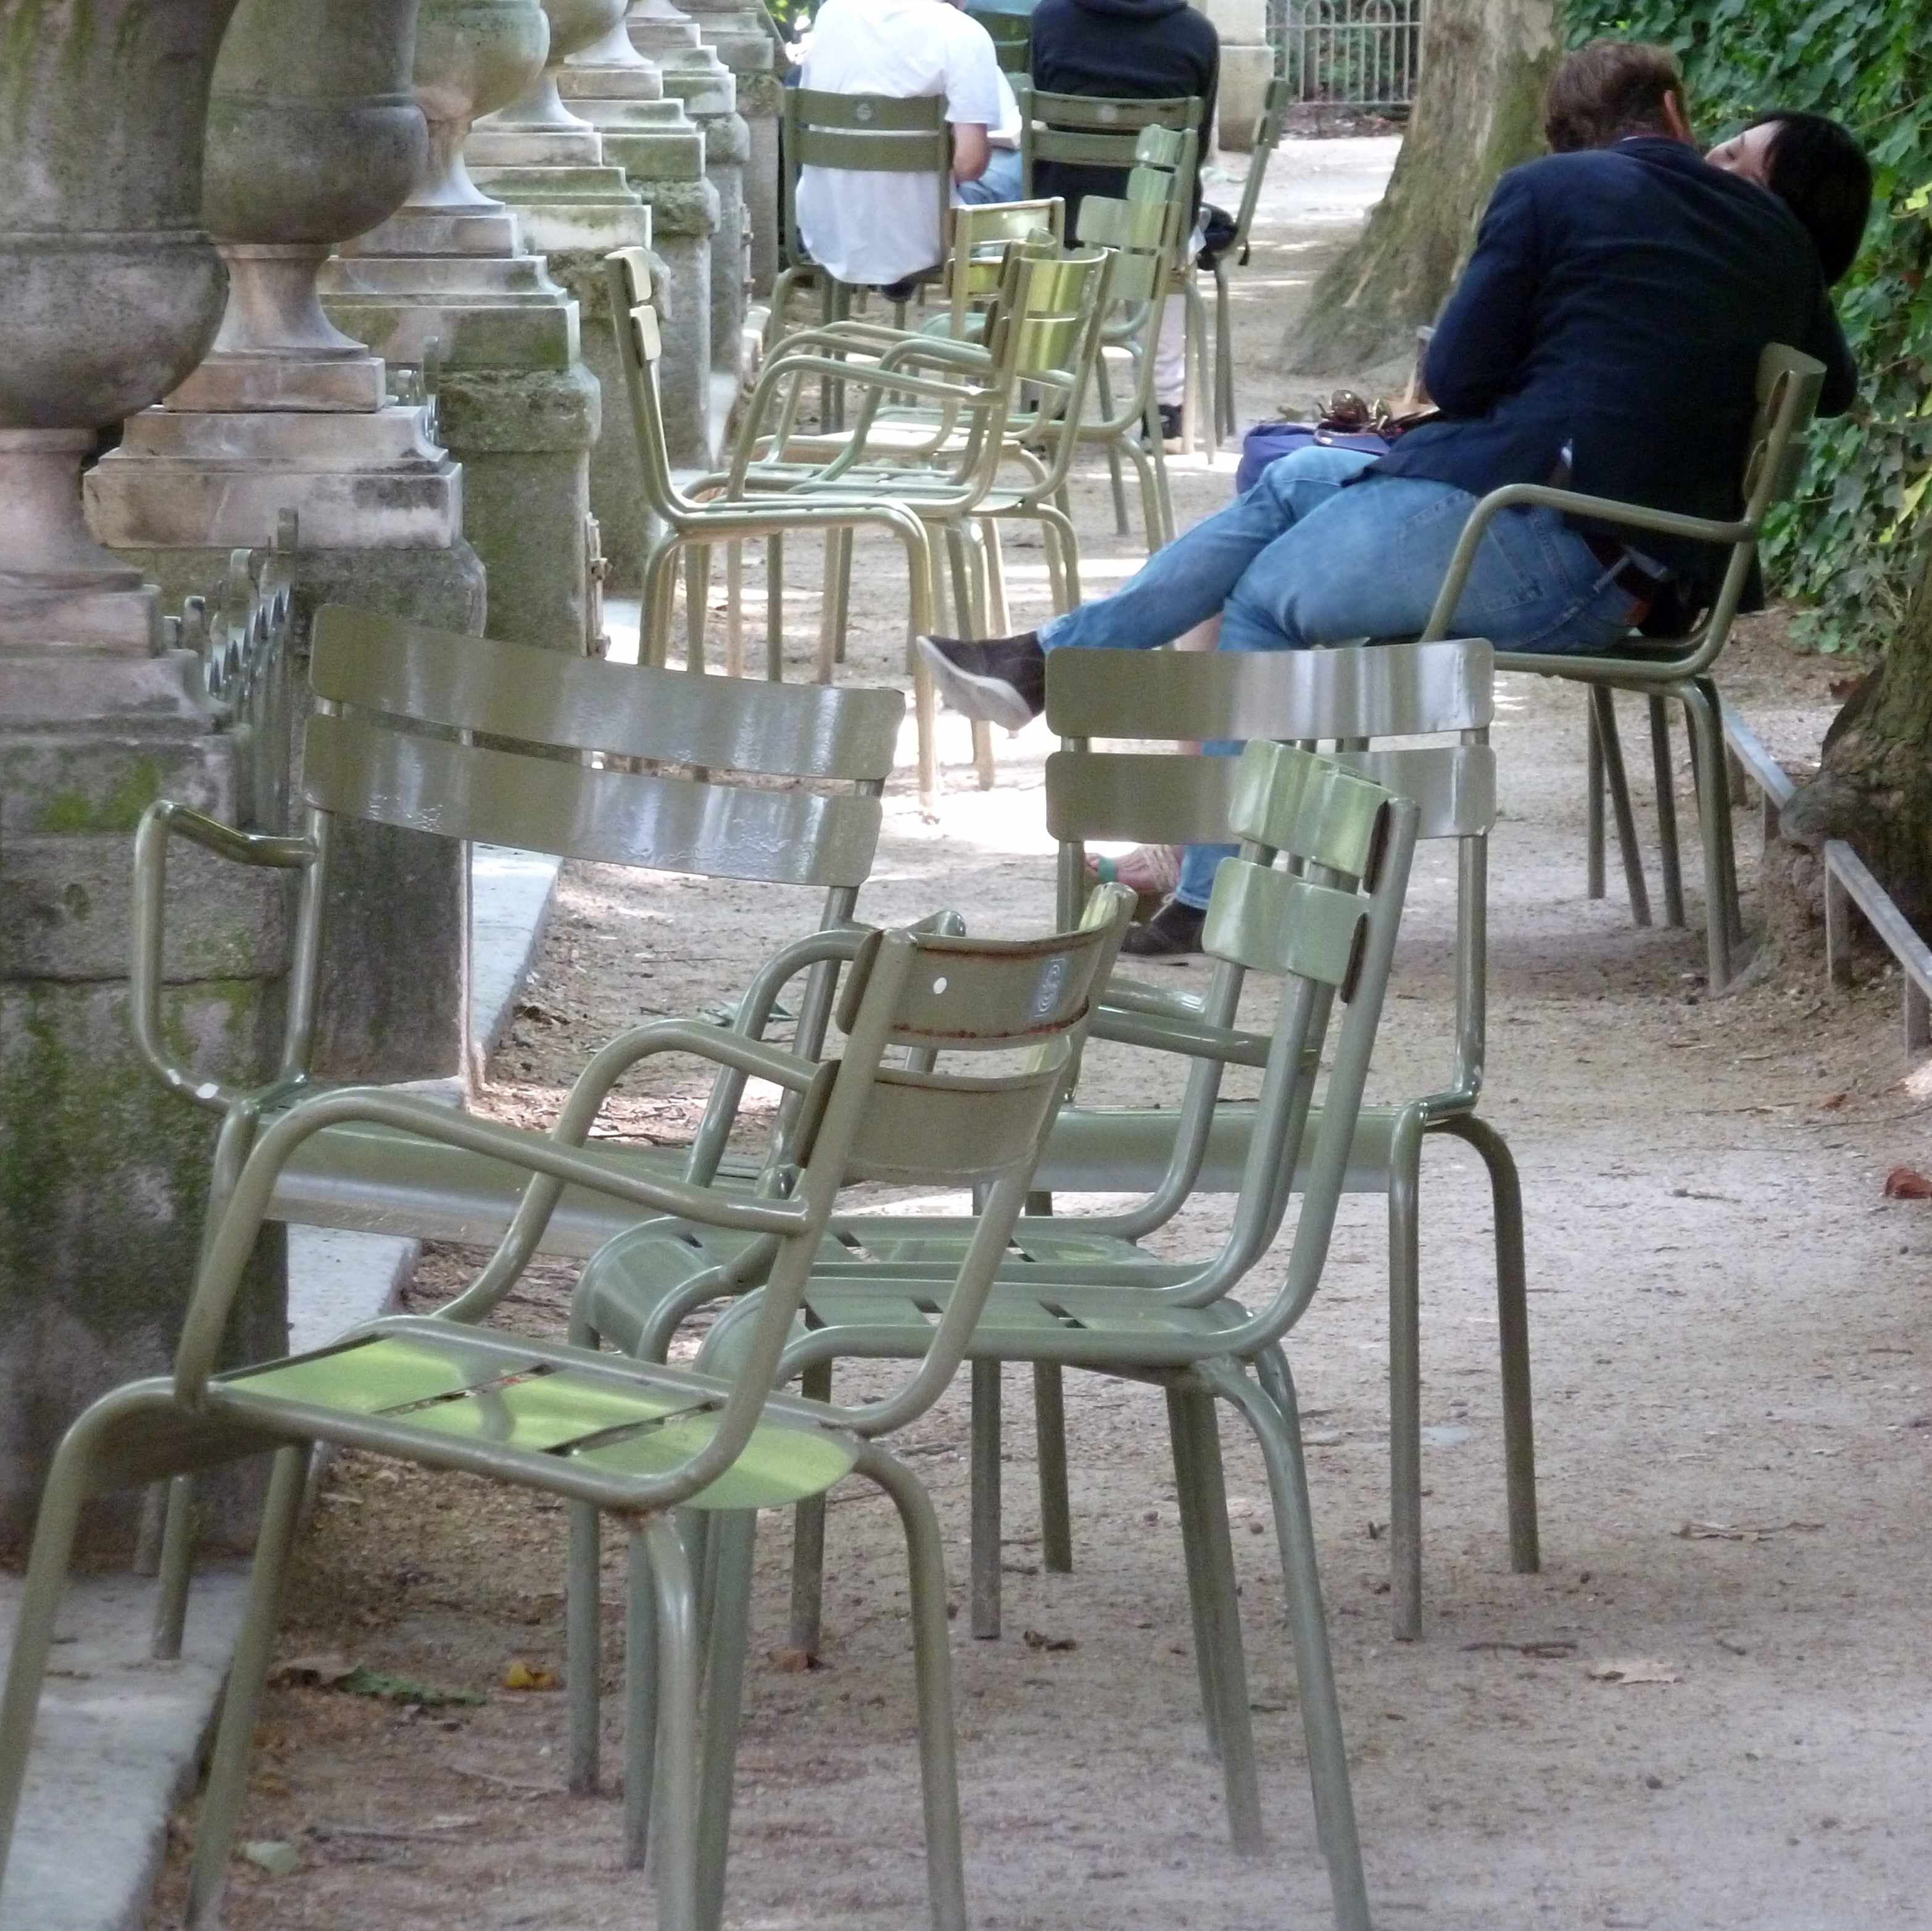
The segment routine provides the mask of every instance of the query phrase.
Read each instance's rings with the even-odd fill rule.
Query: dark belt
[[[1642,623],[1657,594],[1660,580],[1658,575],[1638,563],[1628,548],[1615,539],[1598,532],[1584,530],[1578,533],[1597,561],[1610,573],[1610,581],[1635,599],[1638,606],[1628,620],[1634,625]]]

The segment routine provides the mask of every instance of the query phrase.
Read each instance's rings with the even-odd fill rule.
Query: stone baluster
[[[579,304],[583,361],[598,382],[602,424],[590,460],[590,497],[609,580],[629,589],[639,583],[649,518],[641,499],[636,440],[615,340],[603,257],[615,248],[650,245],[652,212],[604,154],[603,135],[562,104],[557,77],[566,59],[602,39],[622,22],[626,0],[543,0],[550,26],[550,53],[541,79],[520,101],[476,123],[464,149],[473,181],[517,210],[526,242],[545,256],[552,275]]]
[[[578,305],[549,276],[544,259],[523,248],[516,212],[479,189],[469,173],[464,150],[473,121],[520,99],[538,78],[548,55],[548,24],[537,0],[421,0],[413,73],[416,95],[429,122],[429,165],[407,202],[381,226],[344,245],[322,271],[322,301],[331,319],[398,362],[419,365],[440,350],[436,392],[439,433],[463,467],[464,530],[488,572],[488,634],[494,638],[581,653],[588,647],[592,600],[588,460],[600,423],[598,385],[580,359]]]
[[[663,269],[655,284],[664,335],[660,389],[671,458],[682,466],[710,468],[715,447],[710,408],[712,248],[718,225],[718,193],[706,177],[704,137],[676,98],[666,98],[658,68],[637,51],[621,20],[604,38],[566,59],[557,77],[561,97],[572,111],[591,121],[603,135],[606,160],[619,165],[652,214],[652,248]],[[628,545],[612,552],[613,585],[628,591],[638,586],[621,573],[634,550]]]
[[[122,443],[88,477],[88,506],[97,534],[160,583],[171,602],[220,576],[231,550],[273,543],[280,515],[295,513],[302,548],[293,563],[298,648],[320,603],[346,601],[460,631],[482,627],[484,572],[462,534],[464,477],[432,434],[427,407],[390,401],[385,362],[331,323],[319,305],[316,281],[332,245],[374,228],[392,214],[424,173],[430,151],[424,118],[410,91],[416,0],[240,0],[216,65],[202,209],[231,273],[228,303],[212,353],[158,406],[131,419]],[[466,1047],[466,872],[463,852],[448,842],[388,827],[353,827],[338,842],[317,1064],[334,1077],[394,1079],[460,1075]]]
[[[736,5],[733,0],[686,0],[688,13],[702,38],[735,77],[736,112],[746,124],[748,144],[743,167],[742,193],[749,241],[749,279],[752,293],[761,297],[770,295],[778,269],[781,194],[779,136],[784,92],[778,51],[761,9]]]
[[[127,1020],[130,831],[145,806],[166,794],[232,820],[242,811],[242,761],[191,653],[165,647],[156,586],[91,536],[82,518],[79,471],[102,429],[141,410],[178,384],[206,353],[221,317],[225,279],[199,218],[208,90],[229,0],[0,0],[0,253],[7,297],[0,305],[0,1554],[22,1551],[55,1443],[77,1411],[108,1387],[166,1368],[196,1262],[213,1120],[161,1087],[136,1053]],[[286,950],[281,880],[181,855],[172,869],[162,1026],[194,1075],[250,1079],[272,1063],[275,986]],[[282,1346],[286,1324],[278,1237],[265,1239],[231,1330],[236,1346],[254,1356]],[[121,1493],[90,1504],[82,1542],[95,1559],[125,1559],[140,1498]],[[244,1533],[244,1481],[207,1485],[211,1538],[232,1546]]]

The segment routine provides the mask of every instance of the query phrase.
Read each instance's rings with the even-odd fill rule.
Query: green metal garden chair
[[[1752,574],[1765,513],[1793,487],[1805,458],[1804,437],[1825,374],[1819,362],[1786,346],[1772,343],[1762,353],[1756,383],[1758,404],[1740,491],[1741,515],[1731,522],[1676,515],[1537,485],[1513,485],[1490,493],[1471,514],[1423,635],[1448,635],[1477,548],[1491,518],[1508,506],[1541,505],[1635,533],[1655,531],[1728,548],[1730,557],[1712,606],[1694,628],[1678,638],[1631,635],[1615,655],[1571,656],[1510,652],[1498,657],[1498,667],[1584,685],[1592,707],[1588,887],[1592,896],[1602,896],[1604,784],[1616,809],[1634,923],[1648,926],[1650,916],[1612,705],[1614,691],[1634,691],[1648,699],[1656,776],[1666,922],[1677,926],[1684,923],[1666,706],[1673,698],[1683,706],[1694,757],[1705,866],[1708,985],[1717,992],[1730,982],[1733,939],[1740,926],[1721,702],[1712,674]]]
[[[1025,76],[1030,72],[1031,24],[1030,14],[969,10],[970,15],[986,29],[992,41],[997,59],[1002,70],[1010,76]]]
[[[896,538],[905,549],[909,594],[908,656],[914,692],[919,780],[922,796],[932,797],[937,787],[936,701],[930,675],[910,641],[932,624],[932,571],[922,525],[900,505],[885,497],[822,500],[694,496],[676,486],[669,458],[657,388],[661,338],[657,315],[651,304],[649,257],[644,250],[627,248],[604,258],[616,335],[640,457],[643,495],[659,522],[644,568],[642,620],[648,662],[661,668],[670,633],[676,566],[680,553],[692,553],[687,663],[691,671],[703,673],[709,546],[760,536],[775,548],[788,531],[826,533],[862,527],[879,527]],[[767,582],[766,673],[774,683],[783,679],[782,577],[774,568]],[[818,681],[832,680],[830,654],[821,647]]]
[[[1320,1842],[1327,1856],[1338,1925],[1366,1928],[1368,1914],[1322,1612],[1292,1379],[1279,1345],[1318,1287],[1345,1176],[1396,937],[1418,821],[1413,804],[1298,748],[1256,742],[1240,761],[1230,821],[1244,845],[1218,874],[1204,933],[1208,950],[1230,966],[1282,979],[1282,1017],[1263,1056],[1264,1077],[1233,1225],[1220,1252],[1201,1264],[1166,1264],[1136,1252],[1129,1264],[1048,1260],[1018,1269],[1004,1265],[967,1344],[975,1365],[1016,1359],[1146,1379],[1167,1389],[1202,1693],[1210,1741],[1222,1760],[1232,1839],[1244,1852],[1261,1848],[1259,1801],[1215,1413],[1217,1400],[1232,1401],[1256,1432],[1268,1470],[1284,1568]],[[918,1358],[953,1311],[944,1271],[897,1270],[886,1263],[824,1271],[802,1296],[780,1374],[826,1373],[838,1357]],[[682,1266],[647,1226],[620,1237],[586,1267],[573,1331],[637,1347]],[[1308,1176],[1286,1279],[1264,1309],[1253,1314],[1230,1297],[1268,1251],[1283,1221],[1299,1155]],[[1255,1039],[1197,1015],[1171,1027],[1168,1041],[1210,1068],[1252,1061]],[[764,1328],[761,1294],[752,1294],[719,1317],[700,1359],[733,1365]],[[746,1550],[720,1549],[710,1612],[741,1643]],[[1316,1068],[1337,991],[1347,1004],[1322,1107],[1312,1107]],[[1303,876],[1271,869],[1272,853],[1286,854]]]
[[[1205,103],[1196,96],[1138,101],[1058,94],[1019,86],[1015,91],[1021,114],[1023,192],[1036,194],[1035,170],[1040,161],[1120,169],[1124,175],[1141,159],[1137,137],[1149,127],[1193,134],[1198,155]],[[1170,292],[1180,295],[1185,305],[1186,383],[1183,407],[1184,446],[1199,446],[1210,458],[1216,447],[1205,312],[1192,260],[1183,249],[1175,263]],[[1195,185],[1190,172],[1184,188],[1191,214]]]
[[[1249,265],[1252,226],[1270,161],[1282,137],[1287,114],[1295,98],[1293,83],[1278,75],[1267,84],[1262,113],[1257,119],[1247,173],[1230,245],[1212,259],[1211,269],[1216,293],[1215,416],[1219,435],[1232,443],[1238,438],[1234,376],[1234,364],[1227,261],[1232,255],[1238,267]]]
[[[622,1518],[639,1585],[628,1620],[634,1761],[646,1770],[626,1791],[626,1854],[639,1863],[650,1824],[659,1931],[716,1931],[723,1890],[730,1759],[743,1662],[714,1623],[701,1749],[696,1588],[676,1512],[730,1511],[733,1524],[859,1473],[892,1497],[908,1536],[932,1923],[941,1931],[964,1931],[966,1919],[952,1725],[944,1567],[935,1518],[918,1482],[872,1439],[929,1407],[956,1371],[1014,1219],[1088,1011],[1131,911],[1128,896],[1109,888],[1088,929],[1032,942],[968,941],[901,931],[877,935],[856,959],[840,1008],[845,1044],[836,1059],[812,1059],[689,1021],[662,1020],[632,1029],[595,1056],[548,1136],[483,1121],[380,1089],[344,1089],[304,1099],[266,1128],[240,1170],[207,1245],[171,1377],[133,1383],[103,1398],[76,1420],[58,1449],[44,1495],[0,1709],[0,1867],[4,1865],[82,1506],[92,1494],[272,1453],[274,1463],[237,1653],[229,1679],[188,1887],[188,1922],[215,1923],[246,1786],[248,1759],[310,1446],[325,1443],[525,1488]],[[728,1378],[634,1362],[478,1327],[521,1272],[508,1243],[439,1317],[384,1319],[306,1355],[213,1372],[236,1296],[285,1165],[306,1140],[355,1125],[443,1146],[526,1174],[524,1209],[574,1182],[644,1213],[770,1237],[776,1257],[742,1372]],[[873,1177],[984,1188],[983,1230],[915,1374],[881,1401],[841,1408],[772,1397],[780,1357],[841,1185]],[[628,1171],[584,1144],[611,1086],[639,1061],[670,1052],[746,1071],[800,1097],[790,1142],[800,1174],[788,1198],[730,1194]],[[1019,1069],[974,1075],[888,1065],[888,1054],[904,1047],[950,1054],[1025,1048]]]

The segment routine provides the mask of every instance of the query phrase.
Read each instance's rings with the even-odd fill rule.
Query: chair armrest
[[[206,1110],[221,1113],[246,1095],[223,1082],[196,1077],[173,1059],[165,1041],[160,1008],[164,968],[167,848],[170,839],[177,836],[233,863],[288,870],[305,870],[320,860],[320,848],[308,838],[244,832],[170,800],[152,803],[141,815],[134,841],[130,1005],[130,1024],[138,1051],[166,1088]]]
[[[1468,517],[1419,641],[1440,641],[1448,636],[1480,542],[1490,521],[1504,509],[1517,506],[1541,506],[1598,521],[1715,544],[1734,545],[1754,535],[1754,526],[1744,522],[1724,522],[1662,511],[1540,485],[1511,483],[1484,496]]]
[[[1112,1008],[1104,1004],[1097,1008],[1090,1027],[1090,1037],[1220,1062],[1258,1067],[1266,1063],[1271,1044],[1268,1035],[1215,1026],[1200,1018],[1162,1017]]]

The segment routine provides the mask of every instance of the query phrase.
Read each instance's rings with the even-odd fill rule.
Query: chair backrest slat
[[[304,742],[302,794],[314,809],[443,836],[540,851],[563,857],[770,883],[856,889],[869,875],[882,811],[877,796],[735,787],[638,774],[391,729],[368,717],[317,714],[310,719]]]
[[[904,699],[899,692],[715,679],[435,631],[367,611],[328,605],[318,616],[310,665],[311,687],[322,698],[446,729],[476,731],[537,746],[584,751],[767,776],[881,784],[892,770]]]
[[[806,165],[836,170],[932,174],[942,248],[949,231],[951,205],[952,136],[943,98],[936,95],[903,98],[790,87],[785,90],[782,112],[784,231],[794,262],[803,265],[812,260],[799,226],[796,197],[800,172]]]

